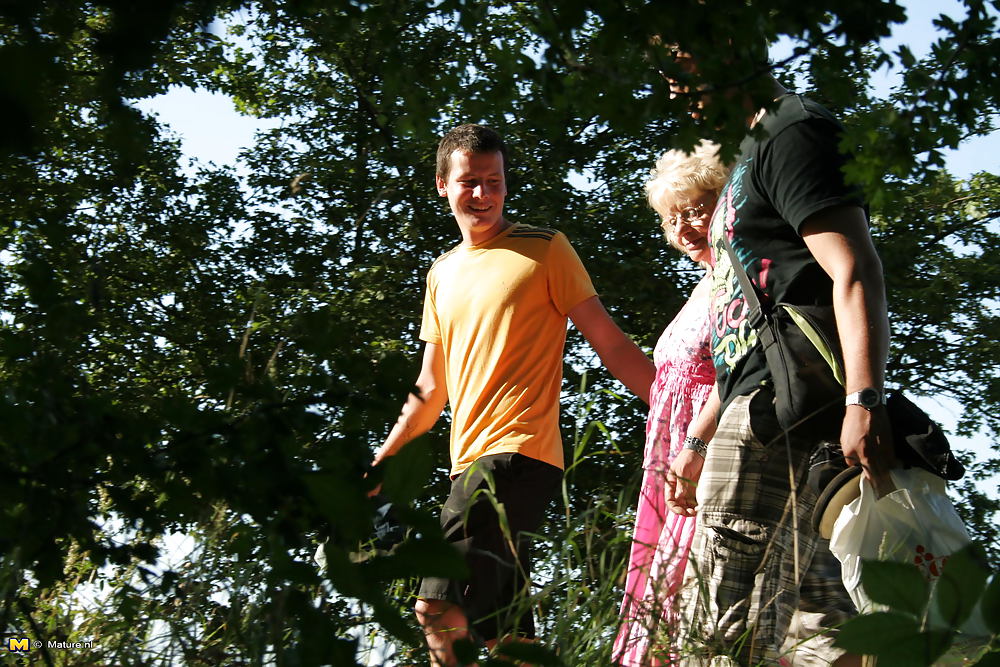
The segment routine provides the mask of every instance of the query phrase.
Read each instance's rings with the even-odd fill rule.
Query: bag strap
[[[771,309],[764,309],[756,287],[751,281],[731,244],[728,234],[723,232],[723,244],[730,258],[730,262],[737,277],[746,302],[749,308],[748,319],[752,325],[759,331],[764,320],[768,319]]]

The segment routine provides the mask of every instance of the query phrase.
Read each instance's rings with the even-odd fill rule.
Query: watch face
[[[873,408],[881,404],[881,397],[878,391],[872,388],[867,388],[860,391],[858,396],[859,404],[863,407],[869,409]]]

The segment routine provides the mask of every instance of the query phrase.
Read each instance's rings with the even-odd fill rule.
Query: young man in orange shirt
[[[463,241],[437,259],[428,274],[420,338],[426,342],[420,374],[399,418],[372,462],[377,464],[432,427],[448,401],[453,409],[450,446],[452,488],[440,519],[447,538],[464,555],[471,575],[467,581],[425,578],[414,610],[424,630],[433,665],[455,665],[454,641],[469,636],[471,627],[490,648],[500,639],[535,637],[532,617],[513,601],[527,591],[530,566],[524,534],[538,530],[546,507],[560,486],[564,455],[557,421],[567,317],[578,327],[613,374],[646,403],[655,370],[649,359],[612,321],[600,301],[584,267],[562,232],[510,222],[503,215],[506,184],[507,151],[501,138],[489,128],[465,124],[445,134],[437,150],[436,187],[440,196],[447,197]],[[487,489],[490,477],[497,502],[503,503],[510,539],[505,535],[493,504],[478,490]]]

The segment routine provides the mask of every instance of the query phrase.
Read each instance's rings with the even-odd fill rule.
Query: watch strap
[[[845,406],[859,405],[867,409],[873,408],[879,405],[885,405],[886,401],[886,392],[870,387],[868,387],[846,395],[845,400]],[[864,400],[863,396],[872,394],[873,392],[877,397],[875,401]]]

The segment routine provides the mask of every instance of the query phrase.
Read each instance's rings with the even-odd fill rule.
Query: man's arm
[[[845,367],[845,393],[851,393],[870,386],[883,391],[885,366],[888,352],[889,327],[882,267],[872,242],[863,210],[856,206],[839,206],[827,209],[813,215],[802,224],[800,232],[812,255],[833,281],[833,302]],[[877,490],[888,480],[888,470],[896,464],[885,406],[878,406],[870,412],[860,406],[847,406],[841,434],[841,446],[849,463],[861,466]]]
[[[428,431],[438,419],[448,399],[445,375],[444,355],[439,344],[427,343],[424,352],[421,370],[415,384],[419,393],[410,393],[397,421],[372,461],[373,466],[396,453],[408,442]]]
[[[601,302],[598,296],[593,296],[574,307],[568,314],[570,318],[598,354],[607,369],[637,396],[648,404],[650,388],[655,376],[655,367],[649,359],[637,346],[613,321]]]

